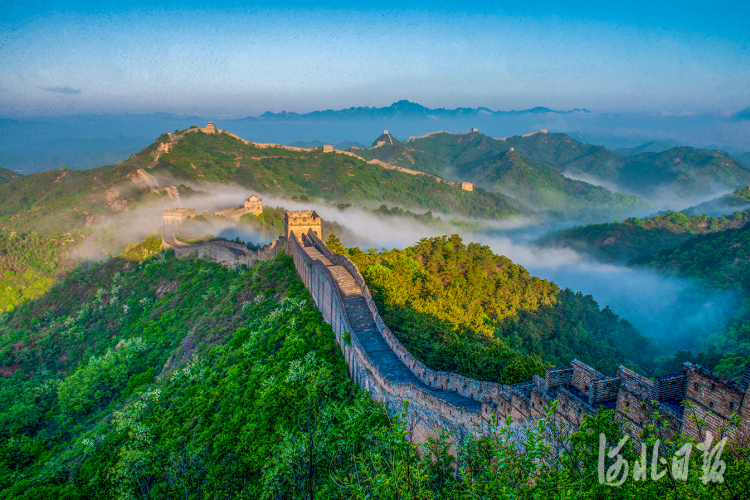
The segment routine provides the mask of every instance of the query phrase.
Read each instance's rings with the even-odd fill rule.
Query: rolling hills
[[[726,216],[712,217],[700,213],[689,217],[679,212],[667,212],[660,215],[642,219],[635,217],[629,218],[622,222],[618,222],[572,227],[554,231],[538,239],[536,243],[541,246],[565,246],[591,255],[603,261],[622,263],[645,254],[654,254],[666,249],[674,248],[700,234],[705,234],[740,228],[750,221],[750,211],[737,211]]]
[[[603,147],[580,143],[565,134],[536,133],[499,139],[493,139],[475,132],[462,134],[436,133],[366,150],[356,150],[357,154],[369,159],[375,158],[392,164],[429,172],[453,180],[475,180],[480,184],[495,166],[494,161],[512,148],[525,162],[536,162],[566,177],[555,182],[555,192],[571,193],[566,181],[576,178],[595,184],[600,184],[614,190],[637,195],[657,202],[667,197],[674,199],[710,195],[718,189],[736,189],[750,182],[750,167],[723,152],[684,147],[675,147],[664,150],[661,146],[650,152],[648,147],[629,156],[624,156]],[[601,192],[583,193],[584,189],[577,187],[577,198],[593,206],[600,202]],[[621,204],[632,206],[633,200],[621,200],[615,193],[608,201],[614,208]]]
[[[20,177],[20,175],[10,170],[0,167],[0,184],[4,184],[10,181]]]
[[[291,151],[279,148],[261,148],[246,144],[228,135],[191,132],[175,143],[171,152],[160,155],[156,162],[158,144],[171,140],[165,134],[154,143],[119,164],[87,170],[56,169],[19,178],[12,183],[0,186],[0,228],[45,234],[84,228],[146,203],[162,203],[169,200],[167,191],[151,189],[157,176],[177,185],[180,195],[190,195],[193,191],[181,183],[197,185],[215,183],[271,194],[290,196],[304,196],[342,203],[379,206],[385,201],[412,210],[430,210],[469,217],[497,219],[529,211],[502,195],[479,190],[470,193],[450,185],[369,164],[355,157],[331,153]]]
[[[386,142],[378,147],[352,150],[357,154],[367,159],[377,159],[390,164],[431,173],[453,181],[470,181],[483,188],[510,196],[537,211],[551,211],[570,217],[605,217],[644,208],[645,204],[635,196],[613,193],[605,188],[565,177],[549,163],[550,159],[544,155],[531,156],[512,146],[515,138],[504,140],[490,138],[477,132],[458,134],[439,132],[401,142],[389,135],[380,136],[375,143]]]

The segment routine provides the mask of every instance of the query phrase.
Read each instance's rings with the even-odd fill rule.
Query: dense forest
[[[355,153],[367,159],[373,158],[403,167],[432,173],[453,181],[470,181],[491,191],[504,194],[537,211],[547,211],[569,217],[601,217],[613,214],[621,214],[647,206],[638,197],[614,193],[605,188],[565,177],[555,168],[544,161],[509,149],[509,144],[504,141],[491,138],[477,132],[462,134],[437,133],[424,138],[401,142],[390,136],[380,136],[377,141],[387,141],[384,145],[370,149],[356,149]]]
[[[0,184],[3,184],[15,179],[21,177],[20,174],[4,168],[0,167]]]
[[[566,246],[592,255],[602,260],[623,263],[630,259],[646,254],[654,254],[662,250],[675,247],[699,234],[706,234],[744,226],[750,219],[750,211],[735,212],[725,216],[711,217],[704,214],[693,215],[689,217],[680,212],[669,211],[662,214],[644,219],[631,217],[621,222],[575,226],[561,230],[554,231],[538,239],[536,243],[541,246]]]
[[[49,290],[58,276],[74,268],[76,264],[68,255],[67,249],[81,242],[83,237],[76,233],[59,234],[48,237],[40,237],[34,234],[26,235],[19,235],[12,231],[0,231],[0,313],[14,309],[21,302],[39,297]]]
[[[624,435],[609,411],[600,411],[569,438],[559,430],[553,412],[526,433],[526,446],[520,449],[502,424],[491,437],[461,441],[450,455],[450,436],[439,432],[423,444],[409,442],[405,416],[387,412],[352,383],[330,327],[324,323],[286,255],[238,272],[203,260],[179,260],[160,250],[157,237],[131,247],[121,257],[74,271],[48,293],[0,317],[0,499],[60,499],[377,498],[600,499],[677,495],[681,498],[726,498],[749,486],[748,451],[731,443],[721,458],[727,462],[724,484],[703,483],[700,459],[691,460],[686,480],[672,481],[669,476],[644,482],[628,479],[619,489],[599,484],[596,473],[600,431],[613,447]],[[650,443],[662,436],[661,456],[668,457],[681,444],[663,437],[664,422],[656,413],[644,438]],[[523,301],[497,314],[508,314],[541,303],[550,286],[538,281]],[[640,455],[629,443],[621,451],[630,462]],[[523,277],[520,282],[530,282],[521,269],[508,267],[503,271]]]
[[[648,374],[654,370],[653,362],[645,351],[649,341],[637,332],[631,324],[620,318],[607,308],[601,310],[592,297],[559,289],[554,283],[531,276],[523,267],[477,243],[464,244],[458,235],[449,237],[425,238],[414,246],[401,250],[384,251],[349,249],[348,253],[365,278],[384,321],[410,352],[434,369],[456,372],[473,378],[511,383],[530,380],[534,374],[543,374],[546,367],[565,364],[575,357],[607,373],[614,373],[621,363]],[[327,242],[334,251],[344,252],[343,246],[334,237]]]
[[[280,148],[259,148],[246,144],[225,134],[204,134],[199,132],[186,134],[173,151],[160,157],[153,174],[166,174],[194,182],[230,182],[263,192],[319,198],[330,201],[364,204],[386,200],[408,208],[420,208],[467,216],[496,219],[525,211],[504,196],[479,190],[469,193],[460,188],[419,176],[415,176],[369,164],[355,157],[333,153],[288,151]]]
[[[750,224],[745,224],[741,229],[734,228],[714,233],[699,235],[674,248],[663,250],[654,255],[644,255],[629,261],[628,265],[636,267],[650,267],[661,273],[686,276],[697,280],[709,289],[724,290],[734,290],[742,300],[740,307],[731,323],[725,331],[708,332],[703,342],[708,350],[723,354],[716,370],[723,375],[730,377],[739,376],[750,355]]]

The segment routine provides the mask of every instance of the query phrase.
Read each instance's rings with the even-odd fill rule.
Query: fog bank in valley
[[[602,309],[607,305],[616,314],[632,323],[644,334],[664,342],[672,350],[685,349],[700,350],[703,341],[717,331],[737,311],[738,301],[732,292],[708,292],[689,279],[661,276],[650,270],[629,268],[598,262],[569,248],[541,248],[532,244],[532,240],[552,228],[569,226],[579,222],[555,223],[554,227],[537,220],[520,218],[498,221],[479,221],[485,230],[470,231],[454,226],[431,226],[406,217],[381,217],[367,210],[354,207],[341,210],[334,205],[322,202],[302,202],[256,192],[267,207],[281,206],[288,210],[316,210],[324,220],[337,222],[349,230],[340,235],[344,244],[364,249],[403,248],[413,245],[423,238],[459,233],[466,243],[478,242],[522,265],[534,275],[554,282],[561,288],[592,295]],[[162,225],[161,210],[178,207],[194,208],[200,213],[240,205],[251,192],[243,188],[218,185],[192,185],[205,193],[178,201],[165,200],[159,203],[135,207],[101,223],[100,227],[110,240],[108,247],[101,242],[106,238],[92,238],[79,248],[76,257],[88,259],[102,259],[111,253],[111,237],[123,248],[129,242],[140,241],[150,235],[158,234]],[[262,245],[274,240],[276,235],[262,234],[251,226],[226,219],[212,218],[210,222],[191,223],[191,233],[235,239]],[[446,223],[452,217],[433,213]]]

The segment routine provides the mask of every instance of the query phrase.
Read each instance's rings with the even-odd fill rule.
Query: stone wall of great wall
[[[205,258],[215,262],[235,268],[239,268],[243,265],[249,267],[259,262],[275,257],[283,246],[283,242],[278,240],[274,241],[255,251],[248,249],[246,245],[240,244],[234,242],[221,240],[192,244],[181,242],[175,236],[175,224],[165,222],[162,229],[162,249],[173,249],[176,255],[180,257]]]
[[[740,417],[739,433],[750,439],[750,364],[746,365],[743,381],[738,384],[695,364],[685,363],[680,371],[648,379],[621,365],[615,376],[607,376],[574,358],[568,365],[547,369],[544,377],[536,375],[531,381],[512,385],[475,380],[453,373],[432,370],[417,359],[402,345],[381,318],[362,275],[349,257],[331,252],[320,239],[320,217],[313,211],[287,213],[285,236],[256,252],[249,251],[244,245],[223,241],[216,241],[191,245],[180,242],[174,236],[175,220],[163,226],[163,247],[174,249],[179,256],[208,257],[229,266],[251,265],[274,257],[283,247],[292,258],[298,273],[326,321],[331,325],[348,365],[351,378],[392,411],[401,410],[404,401],[409,400],[409,425],[413,440],[422,441],[442,427],[455,432],[457,440],[467,435],[482,436],[491,432],[489,423],[494,414],[502,424],[505,415],[513,416],[517,439],[523,440],[523,430],[544,416],[552,401],[559,401],[555,417],[558,424],[569,433],[582,424],[585,414],[594,415],[599,408],[614,410],[616,418],[634,438],[652,421],[654,410],[659,410],[669,429],[702,439],[707,430],[718,436],[729,427],[732,414]],[[693,416],[706,422],[704,428],[697,428]]]

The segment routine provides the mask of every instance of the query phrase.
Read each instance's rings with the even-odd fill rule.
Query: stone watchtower
[[[245,200],[244,204],[244,208],[254,215],[258,216],[263,212],[263,208],[262,199],[257,196],[258,195],[253,194]]]
[[[216,128],[213,122],[209,122],[206,126],[204,130],[205,133],[210,134],[216,133]]]
[[[285,215],[285,237],[289,240],[292,234],[296,235],[297,239],[304,244],[303,235],[307,234],[309,230],[313,231],[317,237],[322,239],[322,220],[315,210],[307,210],[305,211],[287,211]]]

